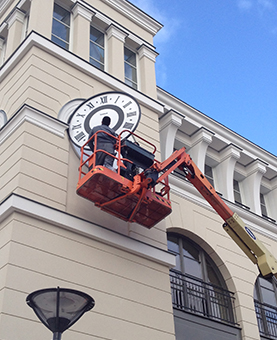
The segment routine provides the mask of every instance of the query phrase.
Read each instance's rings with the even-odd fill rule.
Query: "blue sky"
[[[271,153],[277,156],[277,136],[276,132],[277,124],[277,0],[144,0],[129,0],[135,5],[164,25],[163,29],[154,37],[154,44],[159,55],[156,62],[157,85],[180,99]]]

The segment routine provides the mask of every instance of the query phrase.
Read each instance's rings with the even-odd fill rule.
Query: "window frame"
[[[205,163],[204,168],[204,174],[205,176],[213,187],[215,188],[214,179],[213,167]],[[210,170],[211,171],[211,175],[207,174],[207,170]]]
[[[124,48],[124,76],[125,84],[137,90],[138,90],[138,61],[137,54],[133,49],[128,46],[125,45]],[[130,63],[126,60],[125,59],[125,50],[132,52],[135,57],[135,66]],[[135,80],[126,76],[126,66],[129,66],[131,70],[135,69]]]
[[[104,31],[97,26],[91,23],[90,26],[90,39],[89,41],[90,45],[89,60],[90,64],[96,67],[101,70],[105,71],[105,67],[106,67],[105,63],[106,59],[106,35]],[[102,49],[103,49],[103,63],[100,61],[92,57],[91,52],[91,44],[93,44]],[[103,46],[100,45],[92,40],[91,39],[91,28],[92,28],[103,34]],[[92,59],[97,63],[103,66],[102,68],[100,67],[99,67],[91,62],[91,58]]]
[[[268,216],[267,208],[265,200],[265,196],[264,194],[260,192],[260,202],[261,212],[262,216],[267,218]]]
[[[233,179],[233,187],[234,197],[234,201],[236,204],[243,205],[242,200],[240,186],[239,181],[235,179]],[[237,200],[236,199],[236,193],[239,197],[239,201]],[[237,188],[234,186],[237,185]]]
[[[69,51],[70,50],[71,32],[71,21],[72,19],[71,10],[67,7],[61,4],[60,3],[60,2],[55,1],[53,7],[52,23],[51,36],[51,41],[62,48]],[[68,28],[68,41],[65,40],[59,36],[53,33],[54,24],[54,20],[55,21],[63,25]],[[59,20],[54,17],[55,10],[55,6],[57,6],[66,11],[69,13],[69,24],[64,23],[64,22]],[[63,42],[67,47],[67,48],[57,42],[58,41],[53,40],[53,36],[56,40]]]
[[[257,320],[259,330],[260,334],[266,336],[270,338],[275,338],[276,340],[277,334],[277,281],[274,276],[270,279],[266,279],[260,276],[256,280],[254,291],[254,299],[255,309]],[[261,283],[261,280],[264,280],[271,284],[273,295],[271,295],[275,297],[275,305],[271,305],[264,301],[263,287]],[[270,290],[266,287],[264,287],[268,291]],[[271,321],[274,320],[274,322]]]
[[[173,307],[181,311],[188,312],[199,316],[229,324],[235,325],[234,300],[234,294],[228,291],[226,284],[218,268],[208,254],[199,246],[189,238],[174,232],[169,232],[167,235],[168,242],[172,242],[172,244],[167,243],[169,251],[178,256],[177,265],[179,269],[174,268],[170,270],[170,276],[172,299]],[[190,247],[194,248],[198,253],[198,259],[202,274],[200,278],[187,273],[183,261],[186,256],[192,259],[196,257],[193,256],[194,251],[188,253],[188,255],[184,255],[184,240],[188,246],[186,250]],[[211,266],[216,277],[216,283],[209,280],[207,265]]]

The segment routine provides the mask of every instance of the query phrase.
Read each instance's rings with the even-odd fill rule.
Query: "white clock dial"
[[[136,100],[131,96],[122,92],[106,92],[90,98],[77,107],[69,119],[69,128],[68,132],[71,140],[77,147],[82,147],[88,139],[89,132],[94,126],[101,125],[102,118],[105,116],[109,116],[111,120],[110,126],[118,135],[124,130],[134,131],[136,128],[139,122],[141,114],[140,107]],[[121,137],[125,139],[128,135],[128,132],[124,132]]]

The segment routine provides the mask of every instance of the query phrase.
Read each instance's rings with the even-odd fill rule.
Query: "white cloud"
[[[267,10],[274,10],[275,8],[273,0],[237,0],[237,2],[239,9],[246,11],[250,10],[251,9],[256,9],[264,11]]]
[[[248,10],[252,8],[253,6],[253,1],[251,0],[238,0],[238,7],[242,10]]]
[[[273,3],[272,0],[258,0],[258,3],[263,9],[268,10],[273,10],[275,8]]]

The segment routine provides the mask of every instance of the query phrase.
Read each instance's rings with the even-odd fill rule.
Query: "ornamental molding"
[[[241,150],[241,159],[243,154],[254,161],[258,158],[268,164],[268,168],[272,171],[277,172],[277,157],[269,152],[263,149],[257,145],[223,125],[201,112],[191,106],[180,99],[162,89],[157,86],[157,90],[158,100],[168,109],[172,109],[180,113],[180,115],[185,117],[185,120],[199,128],[203,126],[209,130],[214,132],[214,137],[222,142],[227,146],[233,144]]]
[[[16,194],[12,194],[4,201],[0,205],[0,223],[15,212],[23,215],[28,216],[63,229],[70,231],[119,249],[161,264],[170,268],[175,267],[175,255],[171,254],[167,251],[156,247],[116,232],[69,214],[65,212],[40,203],[22,196]]]
[[[211,131],[210,131],[204,127],[202,127],[194,133],[191,137],[192,145],[191,143],[191,148],[200,143],[204,143],[209,144],[212,142],[212,137],[213,139],[214,133]]]
[[[25,13],[20,10],[21,9],[15,8],[13,12],[11,14],[6,20],[9,29],[15,22],[16,21],[18,21],[23,24],[24,22],[25,17]]]
[[[108,41],[111,37],[114,37],[118,39],[120,41],[124,43],[125,43],[125,40],[128,35],[129,34],[120,28],[112,24],[107,28],[106,33],[107,31],[107,37]]]
[[[140,60],[142,57],[146,57],[151,60],[151,61],[156,62],[156,58],[159,54],[155,51],[144,44],[138,48],[138,55]]]
[[[164,26],[135,6],[129,2],[125,0],[100,0],[111,7],[112,7],[117,11],[124,15],[150,33],[154,36],[162,27]]]
[[[3,11],[7,8],[6,7],[10,6],[8,5],[14,1],[12,0],[2,0],[0,3],[0,17],[2,14],[2,12],[5,12]]]
[[[0,69],[0,84],[11,71],[34,46],[45,52],[63,61],[83,73],[104,84],[106,84],[111,91],[120,91],[128,93],[135,98],[136,98],[139,103],[160,115],[163,111],[163,105],[159,102],[149,97],[144,94],[133,89],[129,86],[110,75],[94,67],[90,64],[76,55],[65,50],[46,38],[37,33],[32,31],[19,47],[2,66]]]
[[[240,156],[242,149],[237,146],[233,144],[230,144],[222,150],[219,155],[220,161],[221,162],[222,162],[227,159],[233,158],[237,160],[241,157]]]
[[[250,211],[245,209],[234,203],[229,201],[222,198],[224,202],[228,205],[233,212],[238,214],[242,218],[246,225],[256,232],[275,241],[277,241],[276,223],[271,222],[260,216]],[[186,204],[185,200],[187,200],[215,214],[220,220],[221,218],[204,198],[200,194],[197,190],[189,181],[172,174],[169,178],[170,189],[171,187],[170,193],[178,196],[184,199],[184,203],[182,204]],[[222,225],[224,222],[222,219]],[[232,240],[230,237],[230,243]]]
[[[78,15],[79,15],[86,19],[86,20],[91,21],[92,17],[96,14],[95,13],[86,7],[82,4],[78,2],[77,1],[72,9],[73,17],[74,20]]]
[[[185,117],[183,117],[177,112],[173,110],[169,110],[167,113],[160,117],[159,121],[160,127],[160,131],[172,125],[176,126],[178,128],[181,126],[182,122]]]
[[[58,136],[63,138],[65,134],[68,124],[67,124],[34,108],[27,105],[23,105],[5,124],[0,131],[0,145],[12,135],[20,126],[26,122],[30,123],[46,130]]]
[[[252,176],[250,175],[255,174],[259,173],[262,174],[266,173],[266,169],[268,165],[268,164],[263,161],[259,159],[256,159],[256,160],[249,164],[246,168],[247,176]]]

